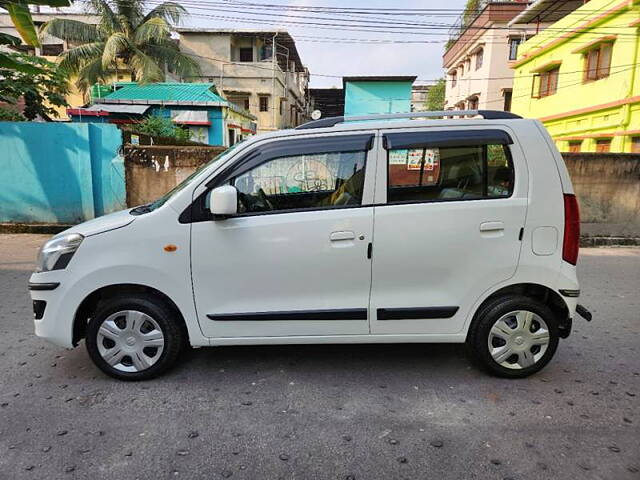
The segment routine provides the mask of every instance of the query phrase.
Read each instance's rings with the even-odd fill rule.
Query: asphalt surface
[[[71,352],[48,344],[34,336],[31,309],[26,285],[38,245],[47,237],[32,235],[2,235],[0,239],[0,479],[134,478],[331,479],[640,479],[640,249],[583,249],[580,266],[584,304],[591,308],[595,318],[591,325],[579,320],[570,339],[562,341],[555,358],[542,372],[525,380],[511,381],[490,377],[469,364],[460,345],[234,347],[195,350],[185,354],[179,366],[161,378],[145,383],[122,383],[106,377],[91,364],[83,345]]]

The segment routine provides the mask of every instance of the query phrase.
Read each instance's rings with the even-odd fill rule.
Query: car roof
[[[416,128],[425,127],[486,126],[499,124],[528,123],[535,120],[523,119],[517,115],[508,112],[479,110],[481,111],[450,111],[416,112],[400,114],[389,114],[343,117],[330,117],[315,121],[308,122],[293,129],[280,130],[263,134],[249,139],[250,143],[261,140],[313,134],[330,134],[366,130]]]

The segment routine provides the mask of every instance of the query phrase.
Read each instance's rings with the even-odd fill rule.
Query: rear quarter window
[[[412,145],[413,148],[390,148],[387,152],[388,183],[387,188],[387,203],[427,202],[461,200],[477,200],[510,197],[513,191],[514,179],[514,171],[508,144],[490,144],[468,145],[468,141],[457,145],[449,141],[447,146],[433,146],[426,142],[424,147]]]

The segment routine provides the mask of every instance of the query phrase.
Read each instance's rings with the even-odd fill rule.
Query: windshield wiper
[[[152,210],[151,205],[152,207],[153,202],[149,202],[151,203],[144,204],[136,207],[131,210],[130,213],[131,214],[135,215],[139,215],[151,212]]]

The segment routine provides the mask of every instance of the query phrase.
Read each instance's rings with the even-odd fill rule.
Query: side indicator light
[[[174,252],[177,250],[177,246],[173,244],[168,244],[164,246],[164,251],[169,252]]]

